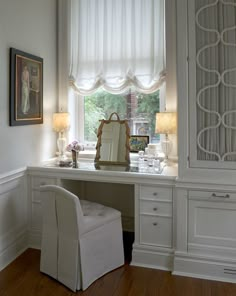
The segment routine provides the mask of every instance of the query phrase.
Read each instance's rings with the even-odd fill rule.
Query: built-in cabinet
[[[235,30],[236,20],[235,3],[228,1],[219,1],[189,0],[188,5],[188,79],[189,92],[188,96],[189,102],[189,119],[190,128],[189,132],[190,142],[190,157],[189,161],[191,167],[236,168],[235,164],[236,156],[236,104],[235,100],[236,74],[235,70],[236,64],[236,54],[235,49],[236,43]]]
[[[108,178],[115,172],[95,172],[91,175],[86,177],[86,184],[83,183],[84,179],[84,173],[71,170],[67,174],[68,170],[59,169],[55,172],[53,177],[50,169],[40,169],[37,173],[37,168],[29,172],[29,192],[31,201],[30,218],[30,245],[36,248],[40,248],[42,221],[41,203],[39,190],[39,186],[43,185],[54,184],[65,185],[67,189],[76,190],[76,186],[82,188],[78,189],[80,198],[85,199],[89,199],[93,198],[93,201],[102,202],[107,205],[113,206],[121,204],[116,202],[122,200],[124,209],[126,209],[125,204],[129,206],[132,204],[134,208],[133,223],[129,222],[129,225],[135,224],[133,230],[135,234],[135,241],[133,245],[132,265],[152,266],[158,268],[170,270],[173,257],[173,221],[172,217],[173,213],[173,184],[175,177],[167,177],[158,181],[158,176],[148,178],[138,174],[126,173],[121,174],[120,178],[116,179],[117,185],[113,188],[118,191],[117,186],[129,186],[119,190],[126,196],[116,196],[117,201],[112,204],[112,194],[111,187],[114,180]],[[101,194],[96,191],[96,182],[99,189],[101,183],[104,194],[103,200],[101,200]],[[109,173],[106,184],[99,178]],[[128,211],[121,212],[127,219]],[[129,198],[133,200],[133,203],[129,202]],[[108,194],[106,198],[106,185]],[[142,180],[146,178],[146,183]],[[117,194],[113,191],[113,195]]]
[[[201,180],[212,183],[234,184],[236,173],[236,103],[235,99],[236,91],[236,54],[235,50],[236,42],[235,33],[236,17],[234,1],[188,0],[180,0],[176,2],[177,14],[177,67],[178,103],[178,141],[179,179],[189,182],[197,182]]]
[[[126,201],[130,198],[134,200],[134,228],[135,238],[132,253],[132,265],[150,267],[160,269],[169,270],[174,274],[236,282],[236,187],[222,184],[207,183],[202,180],[198,182],[184,182],[173,177],[132,173],[105,171],[81,171],[56,168],[33,167],[29,169],[29,192],[31,201],[30,218],[31,223],[30,232],[30,246],[40,248],[41,228],[41,204],[39,192],[39,185],[52,184],[66,185],[68,190],[72,179],[74,188],[80,186],[82,180],[88,182],[85,186],[96,186],[97,181],[104,188],[108,186],[107,202],[111,203],[112,182],[117,184],[116,191],[119,186],[128,185],[129,190],[119,191],[126,194],[123,197],[124,209]],[[95,197],[96,188],[88,190],[79,188],[80,196],[86,199],[86,192]]]
[[[175,250],[173,270],[174,274],[210,279],[216,279],[222,281],[236,282],[236,231],[235,227],[236,223],[236,188],[219,184],[195,183],[178,183],[176,190],[175,210],[174,215],[175,231]]]
[[[235,28],[236,22],[234,1],[188,0],[178,0],[176,4],[177,12],[177,63],[178,97],[178,141],[179,171],[174,190],[173,207],[174,256],[172,273],[182,275],[236,282],[235,268],[236,264],[236,233],[235,228],[236,222],[235,201],[236,185],[235,187],[236,169],[235,154],[236,148],[236,118],[235,89],[236,83]]]
[[[236,256],[236,227],[234,227],[236,219],[236,193],[221,191],[203,191],[195,190],[197,191],[190,190],[188,194],[189,203],[188,204],[188,218],[189,222],[188,227],[188,251],[194,253],[200,253],[207,254],[211,256],[215,255],[217,256],[232,257],[232,255]],[[231,248],[228,253],[224,248]]]

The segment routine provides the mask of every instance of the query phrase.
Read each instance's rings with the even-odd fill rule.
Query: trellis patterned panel
[[[196,93],[197,115],[197,160],[223,161],[236,161],[236,0],[195,0],[196,52]]]

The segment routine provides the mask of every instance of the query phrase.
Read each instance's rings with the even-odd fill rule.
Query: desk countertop
[[[151,183],[162,182],[167,183],[175,181],[178,171],[178,167],[176,163],[171,163],[171,165],[167,166],[164,165],[160,173],[155,172],[152,168],[148,168],[144,171],[140,172],[137,166],[133,165],[132,164],[128,167],[117,165],[110,165],[95,167],[94,162],[82,161],[79,162],[79,168],[64,167],[60,167],[56,165],[55,160],[51,160],[42,164],[34,166],[35,165],[28,166],[28,170],[30,174],[37,175],[37,174],[47,176],[70,179],[86,180],[103,181],[109,182],[136,183]]]

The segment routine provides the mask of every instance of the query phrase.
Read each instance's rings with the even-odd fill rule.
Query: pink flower
[[[84,148],[83,144],[81,144],[76,140],[73,141],[69,144],[67,145],[66,150],[70,152],[73,150],[78,152],[79,151],[83,151],[84,149]]]

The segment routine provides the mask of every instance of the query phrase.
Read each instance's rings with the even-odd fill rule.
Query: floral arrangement
[[[68,152],[75,151],[77,152],[82,151],[84,150],[84,146],[81,144],[76,140],[73,141],[69,144],[67,145],[66,149]]]

